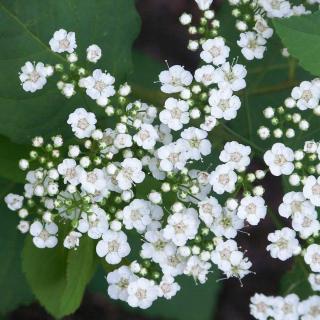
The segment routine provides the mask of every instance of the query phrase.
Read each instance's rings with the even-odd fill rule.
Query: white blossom
[[[126,257],[131,251],[130,247],[127,241],[127,237],[125,233],[121,231],[117,232],[109,230],[102,235],[102,239],[97,243],[96,250],[98,257],[105,257],[105,259],[108,263],[113,265],[121,262],[122,258]]]
[[[296,238],[296,232],[288,227],[285,227],[280,230],[276,230],[275,232],[268,235],[268,240],[272,243],[267,246],[267,250],[270,251],[271,258],[277,258],[284,261],[290,258],[294,255],[300,254],[301,248],[298,241]]]
[[[65,52],[72,53],[73,53],[77,46],[74,32],[67,32],[67,31],[63,29],[59,29],[58,31],[54,32],[53,37],[49,42],[52,51],[59,53]]]
[[[202,45],[203,50],[200,55],[201,59],[205,61],[206,63],[216,65],[216,66],[224,64],[229,56],[230,49],[225,43],[224,39],[221,37],[217,37],[214,39],[209,39],[205,41]]]
[[[83,108],[77,108],[74,112],[69,115],[67,122],[71,126],[72,130],[77,138],[81,139],[90,137],[92,132],[96,129],[95,125],[97,121],[94,113],[88,112]]]
[[[43,225],[40,221],[36,221],[31,224],[30,229],[30,233],[32,237],[33,235],[33,242],[35,246],[42,249],[43,248],[52,248],[56,246],[58,242],[57,235],[56,237],[58,230],[58,226],[54,223],[47,223]]]
[[[271,172],[274,176],[286,175],[290,175],[293,171],[294,170],[294,166],[292,162],[294,161],[294,154],[292,150],[288,147],[287,147],[282,143],[275,143],[272,147],[272,149],[265,152],[264,156],[264,160],[267,165],[268,165]]]
[[[161,91],[168,94],[173,93],[181,92],[186,87],[190,85],[193,79],[192,74],[188,71],[185,70],[183,66],[178,65],[174,65],[167,70],[166,71],[162,71],[159,75],[159,79],[162,85],[161,87]]]

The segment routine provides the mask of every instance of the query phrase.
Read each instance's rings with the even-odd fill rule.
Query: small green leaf
[[[80,305],[86,286],[90,280],[95,269],[94,248],[94,242],[89,238],[85,237],[81,239],[81,244],[76,251],[69,251],[60,245],[53,249],[39,249],[34,246],[31,237],[27,239],[23,253],[23,268],[28,282],[39,302],[45,307],[48,312],[57,318],[73,313]]]
[[[318,11],[310,15],[304,15],[297,17],[293,17],[285,19],[275,19],[273,22],[274,26],[284,45],[289,51],[289,53],[298,59],[301,66],[312,74],[319,76],[320,74],[320,59],[318,58],[320,55],[320,12]]]

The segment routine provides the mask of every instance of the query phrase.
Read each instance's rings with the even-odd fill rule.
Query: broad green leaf
[[[81,244],[76,251],[70,251],[66,249],[61,245],[53,249],[46,249],[40,250],[33,245],[31,238],[27,239],[23,252],[23,269],[26,275],[27,280],[33,292],[38,300],[46,309],[51,314],[55,317],[59,318],[72,313],[79,307],[87,284],[90,280],[95,269],[94,248],[93,240],[86,237],[81,239]]]
[[[24,182],[25,173],[19,169],[18,163],[20,159],[28,156],[29,148],[23,145],[20,145],[12,142],[7,138],[0,135],[0,149],[5,151],[1,153],[0,162],[0,177],[8,179],[15,182]]]
[[[24,92],[20,86],[18,76],[21,66],[27,61],[40,61],[53,64],[65,62],[65,56],[54,53],[50,50],[48,43],[54,31],[63,28],[76,33],[78,47],[77,52],[80,56],[79,65],[86,65],[84,58],[86,48],[93,43],[99,44],[103,51],[103,58],[92,68],[99,68],[106,69],[115,76],[119,81],[123,79],[131,68],[131,45],[138,32],[140,22],[134,6],[134,0],[45,0],[30,0],[26,1],[10,0],[0,0],[0,70],[0,108],[1,116],[0,133],[10,138],[17,143],[24,143],[36,135],[46,135],[70,132],[66,125],[67,115],[78,106],[84,106],[90,109],[95,105],[92,101],[80,93],[68,100],[59,93],[56,87],[57,78],[51,79],[44,89],[33,94]]]
[[[0,217],[1,221],[0,228],[0,295],[0,314],[4,314],[23,304],[28,304],[33,300],[33,296],[26,282],[26,280],[21,268],[21,254],[24,236],[20,234],[16,228],[19,220],[16,213],[7,209],[3,200],[5,195],[10,192],[17,192],[17,187],[8,181],[4,180],[0,180],[1,195],[0,196]]]
[[[289,50],[290,54],[297,58],[301,66],[312,74],[319,76],[320,74],[320,62],[318,58],[320,54],[320,12],[318,11],[310,15],[304,15],[297,17],[293,17],[286,19],[275,19],[273,22],[274,26],[284,45]]]
[[[312,289],[308,280],[309,272],[302,258],[298,257],[295,261],[293,266],[291,270],[286,273],[283,277],[281,281],[281,294],[286,295],[293,293],[297,294],[301,299],[305,299],[314,294]]]

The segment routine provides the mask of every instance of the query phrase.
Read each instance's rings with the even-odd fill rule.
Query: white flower
[[[210,154],[211,152],[211,144],[209,140],[205,138],[207,138],[208,134],[206,131],[194,127],[190,127],[181,132],[181,137],[186,141],[188,146],[187,153],[188,158],[195,160],[200,160],[202,156],[206,156]]]
[[[162,123],[166,125],[171,129],[176,131],[182,129],[183,125],[189,123],[190,119],[188,109],[189,111],[189,107],[188,103],[182,100],[178,100],[173,98],[168,98],[165,102],[164,108],[165,107],[166,108],[159,113],[159,118]]]
[[[211,115],[218,119],[224,118],[222,119],[229,120],[234,119],[237,115],[237,110],[240,108],[241,104],[239,97],[235,96],[230,88],[224,88],[218,90],[214,89],[210,91],[209,103],[211,107]]]
[[[200,54],[201,59],[205,61],[206,63],[215,65],[217,66],[222,64],[226,62],[226,60],[229,56],[230,49],[229,47],[225,45],[225,40],[221,37],[217,37],[214,39],[209,39],[205,41],[202,45],[203,50]]]
[[[117,134],[113,141],[114,147],[116,147],[118,149],[122,149],[126,148],[131,147],[133,143],[132,144],[132,139],[131,135],[124,133],[119,133],[121,134]],[[111,148],[111,150],[108,151],[113,151]],[[110,147],[112,148],[112,146]]]
[[[205,116],[205,122],[201,124],[200,123],[200,128],[204,130],[209,132],[212,131],[215,126],[216,126],[217,122],[216,118],[210,115],[211,116]]]
[[[97,69],[93,71],[92,75],[85,78],[80,79],[79,86],[86,88],[86,92],[88,96],[94,100],[96,100],[99,105],[104,106],[108,104],[108,98],[115,94],[115,90],[113,85],[116,79],[108,73],[104,73],[101,69]]]
[[[209,197],[202,201],[198,202],[199,211],[199,215],[200,219],[204,222],[207,227],[211,227],[212,223],[213,224],[214,220],[220,216],[222,212],[222,208],[217,199],[213,197]]]
[[[131,250],[129,245],[127,241],[127,237],[125,233],[121,231],[117,232],[109,230],[102,235],[102,239],[97,243],[96,250],[98,257],[105,257],[106,262],[110,264],[117,264],[121,262],[122,258],[128,256]]]
[[[142,147],[143,149],[150,150],[154,147],[159,137],[157,132],[154,127],[150,124],[142,124],[140,127],[139,131],[133,136],[133,140],[135,141],[137,145]]]
[[[79,173],[79,181],[83,190],[89,193],[93,194],[97,192],[101,191],[105,188],[106,188],[107,183],[105,177],[104,171],[96,168],[89,172],[82,170]]]
[[[30,223],[29,222],[24,220],[20,220],[19,225],[18,223],[17,229],[23,234],[27,233],[28,232],[30,227]]]
[[[231,267],[230,259],[233,252],[237,252],[238,251],[238,247],[236,241],[232,240],[228,240],[224,241],[222,239],[218,239],[215,248],[211,253],[211,259],[213,263],[217,265],[220,270],[225,271],[230,269]]]
[[[307,81],[302,81],[304,82],[301,82],[300,86],[294,87],[291,93],[292,98],[296,101],[296,106],[301,110],[313,109],[319,105],[320,94],[320,90],[319,87],[311,82]]]
[[[127,290],[130,283],[137,280],[138,278],[137,276],[133,274],[129,267],[125,266],[121,266],[121,267],[113,271],[108,273],[107,278],[106,278],[109,285],[108,288],[108,294],[112,299],[117,300],[127,301],[128,296],[128,292]]]
[[[43,88],[47,81],[48,74],[48,70],[41,61],[36,64],[32,64],[29,60],[25,65],[21,67],[21,72],[19,76],[23,89],[24,90],[28,92],[32,92],[32,93]]]
[[[226,192],[230,193],[234,191],[237,180],[237,175],[229,165],[225,164],[221,165],[218,165],[214,171],[210,173],[210,181],[209,181],[212,186],[213,191],[218,194],[222,194]]]
[[[199,281],[199,283],[204,284],[207,280],[207,274],[208,274],[211,267],[211,265],[209,262],[205,262],[201,260],[196,256],[192,255],[194,256],[189,257],[186,264],[184,271],[184,274],[189,275],[193,277],[195,281]]]
[[[64,247],[68,249],[73,249],[78,247],[80,243],[80,239],[82,235],[81,233],[75,231],[71,231],[65,238],[63,244]]]
[[[82,213],[78,223],[77,229],[82,233],[87,233],[89,237],[93,239],[97,239],[101,238],[102,235],[107,232],[109,228],[109,224],[107,219],[107,215],[105,211],[99,207],[95,205],[90,209],[91,213],[90,214],[84,213]]]
[[[69,115],[67,122],[71,126],[72,130],[77,138],[81,139],[90,137],[92,132],[96,129],[95,125],[97,121],[94,113],[88,112],[83,108],[77,108],[74,112]]]
[[[146,230],[146,228],[151,222],[151,215],[149,202],[141,199],[135,199],[127,206],[122,210],[123,218],[123,222],[126,228],[126,229],[130,230],[134,228],[140,233],[141,233]]]
[[[116,177],[116,180],[118,183],[119,188],[123,190],[127,190],[131,189],[133,183],[140,183],[144,180],[145,176],[145,174],[142,170],[142,165],[141,161],[135,158],[127,158],[121,162],[121,168],[118,173]]]
[[[77,47],[76,41],[75,38],[75,33],[73,32],[68,32],[63,29],[57,30],[59,31],[54,32],[53,37],[49,42],[52,51],[60,53],[65,52],[72,53]]]
[[[164,262],[167,256],[174,255],[176,251],[176,246],[171,242],[165,239],[163,235],[163,231],[153,230],[155,231],[146,231],[145,238],[146,242],[142,245],[141,257],[145,259],[152,259],[155,263],[160,263]]]
[[[317,143],[313,140],[309,141],[305,141],[304,145],[304,149],[303,151],[307,153],[316,153],[318,149],[318,143]]]
[[[266,215],[267,211],[267,207],[265,206],[265,202],[263,198],[259,196],[252,196],[248,195],[243,198],[240,203],[240,206],[238,207],[237,214],[240,219],[246,219],[250,225],[256,225],[259,223],[260,219],[264,219]]]
[[[164,275],[159,285],[159,297],[163,297],[166,299],[170,299],[176,295],[176,294],[181,288],[179,284],[175,282],[175,280],[172,276],[166,275]]]
[[[58,171],[60,175],[64,176],[64,183],[66,184],[67,182],[75,186],[79,184],[79,173],[80,173],[82,169],[79,165],[78,167],[76,161],[72,159],[64,159],[63,162],[58,165]]]
[[[94,44],[88,47],[86,51],[87,53],[87,59],[88,61],[93,63],[97,63],[100,59],[102,55],[102,53],[101,49],[98,45]]]
[[[215,68],[211,65],[204,65],[196,70],[194,76],[196,81],[205,85],[206,86],[208,86],[216,82],[215,79]]]
[[[250,300],[250,313],[255,319],[262,320],[267,320],[268,318],[273,316],[273,296],[272,298],[265,296],[266,295],[256,293]]]
[[[320,230],[320,223],[317,218],[318,218],[318,216],[317,212],[313,207],[313,210],[304,212],[305,213],[296,213],[293,217],[292,222],[292,226],[295,231],[299,232],[300,236],[302,239],[306,239],[314,235],[316,236]]]
[[[315,273],[311,273],[308,278],[308,280],[312,288],[312,290],[316,291],[320,291],[320,273],[316,274]]]
[[[16,211],[22,208],[24,197],[19,195],[10,193],[4,199],[9,209],[13,211]]]
[[[159,158],[160,162],[160,168],[163,170],[168,172],[173,170],[176,169],[180,170],[184,168],[186,164],[187,158],[188,160],[186,153],[186,148],[185,144],[176,142],[177,143],[171,143],[168,145],[163,146],[157,150],[157,157]]]
[[[166,259],[160,263],[159,264],[164,275],[169,275],[173,277],[183,274],[184,268],[185,268],[185,264],[184,260],[179,254],[175,253],[174,254],[168,255],[164,258]]]
[[[255,25],[253,29],[260,35],[264,38],[267,39],[271,38],[273,34],[273,29],[269,27],[266,20],[260,15],[255,15],[255,21],[256,21]]]
[[[284,195],[283,200],[279,207],[279,213],[282,217],[289,218],[290,216],[294,216],[297,214],[303,214],[309,212],[313,212],[315,209],[311,202],[305,198],[302,192],[289,192]]]
[[[128,296],[127,300],[128,304],[132,307],[138,307],[142,309],[146,309],[150,307],[154,301],[158,298],[158,288],[153,281],[144,278],[140,278],[136,280],[131,282],[130,283],[128,287]]]
[[[43,248],[52,248],[56,246],[58,242],[56,235],[58,231],[58,226],[54,223],[46,223],[44,226],[40,221],[36,221],[31,224],[30,229],[30,233],[33,237],[33,242],[35,246],[42,249]]]
[[[277,143],[273,144],[272,149],[267,151],[264,155],[264,160],[267,165],[268,165],[271,172],[274,176],[286,175],[290,175],[293,171],[294,170],[294,166],[292,162],[294,161],[294,152],[288,147],[281,143]]]
[[[240,64],[231,65],[229,64],[231,63],[227,62],[215,70],[214,75],[214,81],[218,84],[219,88],[227,87],[231,89],[233,91],[238,91],[244,89],[246,86],[246,81],[243,79],[246,77],[247,73],[246,67]]]
[[[237,216],[236,211],[231,211],[225,208],[223,208],[222,214],[217,218],[214,220],[213,224],[210,229],[217,237],[222,237],[222,236],[229,239],[231,238],[235,238],[237,235],[237,231],[243,228],[244,224],[242,220]]]
[[[184,88],[190,85],[193,79],[192,74],[188,71],[185,70],[183,66],[178,65],[174,65],[167,70],[166,71],[162,71],[159,75],[159,79],[162,85],[161,87],[161,91],[167,94],[180,92],[184,90]]]
[[[300,254],[301,248],[299,242],[296,238],[296,232],[288,227],[286,227],[279,230],[274,231],[276,232],[268,234],[268,240],[272,243],[267,246],[267,251],[270,251],[271,258],[277,258],[284,261],[290,258],[294,255]]]
[[[213,0],[195,0],[195,1],[198,5],[200,9],[200,10],[204,11],[209,9],[211,4],[212,4]]]
[[[245,258],[243,253],[239,251],[235,251],[231,253],[230,257],[230,261],[229,268],[224,269],[224,272],[227,277],[228,278],[232,277],[236,277],[240,279],[250,273],[250,270],[249,270],[252,265],[252,263],[247,259],[249,258]]]
[[[183,212],[178,212],[171,215],[168,218],[167,224],[163,231],[163,235],[165,239],[170,240],[179,247],[185,245],[187,241],[194,238],[197,233],[200,222],[198,218],[197,210],[191,208],[183,210]]]
[[[69,98],[73,96],[76,92],[75,90],[75,86],[71,83],[64,83],[62,88],[61,91],[63,95],[67,98]]]
[[[283,0],[258,0],[259,5],[266,11],[269,18],[282,18],[288,16],[290,13],[291,6],[289,1]]]
[[[316,244],[312,244],[308,246],[306,251],[304,255],[304,259],[307,265],[308,264],[309,265],[313,273],[314,272],[320,272],[320,245]]]
[[[227,163],[230,167],[241,172],[242,171],[244,171],[246,167],[250,164],[250,159],[249,155],[251,154],[251,148],[248,146],[243,145],[235,141],[231,141],[233,142],[228,142],[224,145],[224,149],[221,152],[219,157],[220,161]]]
[[[258,59],[262,59],[265,51],[266,49],[265,45],[266,41],[263,37],[258,34],[254,32],[248,31],[250,32],[241,33],[240,36],[240,40],[237,41],[238,46],[242,48],[241,51],[244,57],[248,60]]]
[[[320,301],[320,296],[312,296],[307,299],[307,300],[300,302],[299,307],[299,312],[301,316],[301,320],[318,320],[320,316],[320,307],[319,309]]]
[[[305,197],[305,198],[309,199],[314,206],[320,206],[320,177],[316,178],[315,176],[309,176],[304,180],[303,194]]]
[[[283,298],[281,297],[277,297],[273,299],[273,309],[274,315],[273,315],[275,320],[298,320],[299,318],[298,305],[299,307],[299,297],[295,294],[290,294]]]

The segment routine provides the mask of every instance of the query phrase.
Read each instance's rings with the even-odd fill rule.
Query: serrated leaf
[[[87,66],[84,57],[86,48],[93,43],[99,44],[103,51],[103,57],[94,68],[106,69],[119,80],[123,79],[131,68],[131,46],[138,32],[140,23],[135,8],[133,0],[45,0],[34,0],[24,1],[0,0],[0,70],[0,108],[1,116],[0,133],[10,138],[16,143],[24,143],[36,135],[49,135],[59,133],[71,133],[66,124],[67,115],[78,106],[91,107],[95,104],[80,93],[68,100],[57,91],[56,84],[57,80],[51,79],[44,89],[33,94],[24,92],[19,83],[18,73],[25,61],[40,61],[53,64],[66,61],[65,57],[52,52],[49,47],[48,43],[54,31],[61,28],[71,31],[75,31],[78,45],[77,52],[80,56],[79,65]]]
[[[283,19],[274,19],[273,24],[285,47],[287,47],[291,55],[292,55],[298,59],[301,66],[312,74],[318,76],[320,75],[320,60],[317,58],[320,54],[320,13],[319,11],[309,15],[305,15]]]
[[[26,282],[26,280],[21,268],[21,254],[24,236],[19,233],[16,228],[19,220],[16,213],[7,209],[2,198],[9,192],[17,192],[17,187],[13,184],[4,180],[0,180],[1,195],[0,198],[0,216],[1,220],[0,229],[0,295],[0,314],[4,314],[23,304],[29,304],[33,299],[33,295]]]
[[[34,246],[31,237],[27,239],[23,252],[23,269],[26,275],[27,280],[36,297],[49,313],[55,317],[59,318],[72,313],[79,307],[86,287],[91,278],[95,268],[94,249],[93,241],[86,237],[81,239],[81,244],[77,251],[70,251],[61,246],[61,245],[53,249],[39,249]]]

